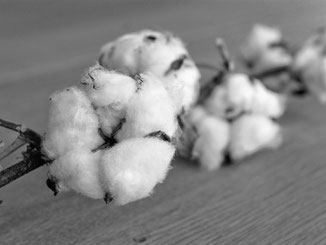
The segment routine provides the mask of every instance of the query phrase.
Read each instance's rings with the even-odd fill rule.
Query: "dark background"
[[[288,111],[280,123],[284,126],[285,141],[283,147],[275,151],[268,151],[257,154],[238,165],[213,172],[206,172],[198,169],[195,164],[180,160],[175,161],[166,181],[157,187],[155,193],[151,197],[121,207],[107,206],[101,201],[88,199],[73,193],[67,193],[54,197],[45,185],[46,169],[42,168],[22,178],[0,190],[0,197],[4,202],[0,206],[0,244],[188,244],[326,244],[326,108],[319,105],[315,99],[308,98],[301,100],[291,100]],[[74,0],[70,1],[0,1],[0,118],[22,123],[40,132],[45,132],[49,96],[53,91],[78,83],[84,69],[93,64],[101,45],[125,33],[145,28],[173,31],[183,38],[195,60],[217,64],[217,53],[214,47],[214,40],[217,35],[225,39],[233,57],[237,59],[238,46],[245,38],[253,24],[257,22],[281,26],[287,39],[300,45],[313,29],[326,24],[326,0],[265,0],[175,1],[171,0],[99,1]],[[7,142],[15,136],[0,128],[1,138]],[[3,163],[4,168],[17,159],[12,158]],[[205,74],[205,80],[211,74]]]

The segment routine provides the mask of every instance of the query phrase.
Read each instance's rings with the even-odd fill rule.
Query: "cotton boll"
[[[247,74],[231,74],[226,77],[224,82],[219,86],[215,87],[212,93],[205,103],[205,106],[210,114],[223,118],[232,119],[240,115],[245,112],[251,112],[265,115],[269,117],[276,118],[280,117],[284,113],[285,109],[286,100],[284,96],[278,94],[268,90],[260,81],[249,78]]]
[[[290,65],[292,61],[292,58],[287,48],[283,39],[281,31],[276,28],[257,24],[253,27],[245,44],[242,46],[241,51],[243,58],[249,66],[252,69],[256,71],[262,71],[271,69],[277,67]]]
[[[229,74],[225,79],[222,85],[215,87],[211,95],[205,103],[205,107],[210,114],[220,117],[231,119],[239,115],[244,112],[252,110],[252,103],[255,91],[251,82],[247,75],[238,73],[240,74]]]
[[[282,142],[282,135],[280,126],[267,117],[260,115],[250,114],[246,114],[234,121],[231,125],[231,129],[230,133],[231,137],[229,149],[232,159],[237,160],[241,159],[258,151],[265,148],[275,148],[279,147]]]
[[[229,142],[229,124],[222,119],[206,115],[200,120],[195,120],[195,125],[198,135],[193,147],[192,153],[192,157],[199,160],[201,167],[202,167],[208,170],[213,170],[219,168],[224,160],[225,152]]]
[[[101,179],[106,191],[113,197],[113,201],[118,205],[122,205],[147,197],[152,193],[155,186],[163,181],[169,169],[170,163],[174,155],[175,149],[171,144],[155,138],[133,138],[121,142],[108,150],[103,154],[100,166]]]
[[[140,89],[130,100],[126,112],[126,121],[118,132],[116,138],[119,141],[134,137],[142,137],[150,133],[157,131],[161,131],[171,137],[176,133],[177,127],[176,117],[174,105],[162,83],[154,76],[150,74],[142,74],[139,78],[142,82]]]
[[[137,85],[135,80],[128,76],[111,71],[109,71],[98,65],[92,66],[84,77],[82,82],[89,97],[96,109],[96,112],[99,118],[101,130],[107,136],[111,136],[114,129],[125,116],[126,110],[126,106],[129,100],[136,91],[137,89]]]
[[[87,148],[91,150],[103,143],[103,141],[98,132],[99,124],[96,114],[89,100],[84,92],[75,87],[71,87],[62,91],[57,92],[52,95],[50,99],[51,100],[48,127],[43,145],[45,153],[51,158],[55,158],[64,154],[74,148],[79,147]]]
[[[139,32],[128,34],[119,38],[115,41],[108,44],[102,48],[100,59],[100,63],[107,68],[119,70],[127,74],[136,75],[140,73],[150,72],[160,78],[172,98],[176,108],[179,112],[183,109],[187,110],[194,104],[197,99],[199,91],[199,84],[200,74],[181,39],[170,33],[166,32],[160,32],[148,30],[144,30]]]
[[[93,153],[89,149],[85,148],[76,148],[61,156],[49,165],[49,175],[57,181],[58,191],[62,191],[73,190],[79,193],[88,197],[96,199],[100,199],[104,198],[105,194],[104,190],[99,179],[99,171],[98,167],[99,163],[102,153],[99,151]]]

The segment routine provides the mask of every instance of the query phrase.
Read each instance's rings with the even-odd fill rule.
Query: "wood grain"
[[[213,172],[200,171],[194,163],[177,158],[166,181],[158,187],[151,197],[122,207],[106,206],[104,202],[91,200],[69,192],[54,198],[45,185],[46,169],[40,169],[0,190],[0,199],[4,201],[0,206],[0,244],[155,244],[159,245],[182,244],[326,244],[326,109],[311,98],[300,100],[291,100],[288,111],[281,123],[284,127],[285,141],[283,147],[275,151],[264,151],[236,165]],[[0,1],[0,116],[6,119],[21,122],[42,133],[45,129],[48,105],[47,98],[55,90],[77,83],[84,69],[93,62],[101,45],[107,41],[127,32],[145,28],[167,29],[176,32],[186,41],[196,61],[217,62],[213,41],[216,36],[224,37],[232,54],[236,58],[237,46],[244,39],[252,24],[259,22],[282,26],[288,38],[299,43],[308,35],[311,29],[326,23],[326,2],[322,0],[307,1],[299,0],[259,0],[149,1],[144,0],[126,1],[43,1]],[[13,138],[7,131],[0,129],[1,138],[7,141]],[[16,159],[8,159],[5,166]]]

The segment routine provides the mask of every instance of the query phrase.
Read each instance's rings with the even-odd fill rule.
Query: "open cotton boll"
[[[101,179],[106,191],[113,197],[113,202],[118,205],[123,205],[133,201],[147,197],[152,193],[155,186],[164,180],[169,169],[170,163],[174,155],[175,149],[171,144],[155,138],[134,138],[123,141],[111,148],[105,151],[102,157],[100,167]]]
[[[209,113],[218,117],[226,118],[231,119],[237,116],[246,111],[250,111],[252,107],[252,103],[255,91],[253,87],[252,82],[246,74],[242,74],[229,74],[225,79],[222,85],[215,87],[210,97],[205,101],[205,107]]]
[[[91,150],[103,143],[103,141],[98,132],[99,124],[97,116],[89,100],[84,92],[75,87],[71,87],[62,91],[57,92],[51,95],[50,113],[49,114],[48,127],[43,145],[44,150],[50,158],[55,158],[64,154],[70,150],[77,147],[84,147]]]
[[[198,137],[194,143],[192,151],[192,157],[199,160],[200,166],[208,170],[213,170],[219,168],[223,162],[225,158],[225,152],[229,142],[230,135],[228,122],[222,119],[206,115],[201,111],[197,111],[193,117],[193,121],[195,124],[196,130],[198,134]],[[202,115],[201,120],[199,115]]]
[[[110,69],[121,71],[127,74],[135,75],[142,73],[149,72],[159,77],[164,84],[175,104],[177,110],[188,109],[194,104],[197,99],[199,91],[199,84],[200,74],[198,69],[195,65],[181,39],[168,32],[160,32],[148,30],[144,30],[139,32],[128,34],[119,38],[115,41],[108,44],[102,48],[99,60],[100,64]]]
[[[112,71],[110,71],[98,65],[94,65],[84,76],[82,82],[86,92],[96,109],[102,131],[106,136],[110,136],[113,130],[125,116],[125,108],[129,100],[136,91],[137,87],[136,81],[131,77]]]
[[[98,151],[93,153],[87,148],[76,148],[61,156],[49,165],[49,172],[50,176],[56,180],[57,184],[58,192],[62,191],[73,190],[81,194],[94,199],[100,199],[104,198],[105,194],[104,190],[101,184],[99,177],[99,170],[98,168],[102,152]]]
[[[231,125],[230,138],[230,142],[229,149],[232,159],[237,160],[241,159],[254,153],[262,149],[267,148],[277,148],[282,142],[282,135],[280,126],[267,117],[260,115],[250,114],[246,114],[235,120]]]
[[[251,112],[265,115],[269,117],[276,118],[280,117],[285,112],[285,97],[283,96],[268,90],[259,80],[254,80],[250,78],[245,74],[231,74],[226,77],[224,82],[222,85],[215,87],[210,97],[205,102],[205,106],[210,114],[223,118],[232,119],[240,115],[245,112]]]
[[[166,90],[160,81],[154,76],[150,74],[141,74],[138,79],[141,81],[141,85],[140,89],[129,101],[126,113],[126,121],[116,135],[116,139],[119,141],[134,137],[142,137],[157,131],[161,131],[171,137],[176,133],[177,127],[176,117],[174,105]]]
[[[242,45],[241,52],[243,58],[247,63],[250,68],[256,71],[262,71],[281,66],[290,65],[292,58],[287,48],[283,39],[281,31],[277,28],[263,25],[259,24],[253,25],[253,27],[244,45]]]

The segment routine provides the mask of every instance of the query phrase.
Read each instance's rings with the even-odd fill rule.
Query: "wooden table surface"
[[[0,205],[0,244],[159,244],[163,245],[180,244],[326,244],[326,108],[319,105],[313,97],[300,100],[291,100],[288,110],[281,123],[284,128],[285,142],[279,150],[262,152],[245,160],[236,166],[226,167],[214,172],[206,172],[198,169],[195,163],[178,159],[173,163],[173,167],[164,183],[158,186],[151,197],[120,207],[106,205],[101,201],[94,201],[72,193],[61,194],[54,198],[45,185],[46,169],[42,168],[1,189],[0,196],[4,203]],[[78,83],[83,70],[93,63],[102,44],[124,33],[145,28],[174,31],[186,41],[195,61],[217,63],[217,55],[214,46],[214,37],[219,36],[225,39],[233,57],[237,59],[237,48],[255,22],[281,26],[288,38],[299,45],[313,28],[326,24],[326,0],[239,0],[165,1],[151,0],[71,1],[30,0],[26,1],[0,1],[0,117],[24,124],[40,132],[44,132],[48,107],[47,98],[53,91]],[[1,129],[0,137],[8,142],[14,136]],[[18,159],[4,161],[4,166]]]

